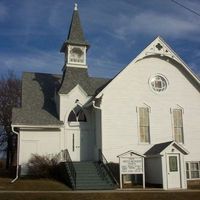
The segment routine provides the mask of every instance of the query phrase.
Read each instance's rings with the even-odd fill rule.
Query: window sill
[[[199,178],[187,178],[188,181],[194,181],[192,180],[196,181],[194,180],[200,180],[200,176]]]
[[[68,125],[71,127],[76,127],[83,126],[83,125],[87,126],[87,122],[68,122]]]
[[[142,145],[151,145],[151,143],[147,142],[149,143],[144,143],[140,142],[137,144]]]

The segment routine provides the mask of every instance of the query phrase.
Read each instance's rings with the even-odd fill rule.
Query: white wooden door
[[[172,154],[167,154],[167,173],[168,181],[167,179],[168,183],[168,189],[172,189],[181,188],[181,184],[180,167],[180,158],[179,154],[175,154],[176,153]]]
[[[65,145],[69,152],[72,161],[80,161],[91,160],[93,155],[93,151],[91,143],[90,134],[88,130],[72,129],[68,129],[66,133],[67,133],[66,136],[67,136],[65,140],[66,141],[66,145]]]
[[[70,156],[73,162],[74,161],[80,161],[80,131],[78,130],[67,130],[67,139],[66,137],[67,144],[66,146],[69,152]]]

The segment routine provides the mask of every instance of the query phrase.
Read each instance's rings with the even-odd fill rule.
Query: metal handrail
[[[73,189],[76,189],[76,171],[72,161],[70,155],[68,151],[68,149],[64,149],[66,150],[62,150],[62,158],[66,163],[68,167],[69,171],[73,181],[72,185]]]
[[[99,160],[103,165],[113,180],[118,186],[119,184],[117,180],[113,174],[114,174],[112,170],[109,166],[109,164],[107,160],[103,154],[100,148],[99,151]]]

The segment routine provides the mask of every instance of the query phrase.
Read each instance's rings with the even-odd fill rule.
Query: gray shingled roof
[[[88,42],[86,41],[84,36],[83,31],[80,20],[78,10],[74,10],[69,31],[67,39],[64,43],[60,51],[63,52],[65,52],[66,46],[68,44],[80,45],[84,45],[89,46]]]
[[[59,91],[60,94],[66,94],[69,92],[78,84],[82,87],[87,94],[88,96],[92,96],[96,94],[97,90],[98,90],[109,82],[109,79],[101,78],[89,77],[88,74],[87,69],[79,68],[67,68],[65,72],[64,71],[63,79],[61,87]]]
[[[22,79],[22,107],[17,109],[17,108],[13,109],[12,120],[13,124],[17,124],[44,125],[55,125],[61,124],[63,123],[58,120],[58,115],[56,110],[56,106],[54,100],[55,90],[59,87],[61,80],[61,76],[59,75],[48,74],[36,73],[24,73]]]
[[[63,122],[58,120],[58,117],[54,116],[55,113],[49,113],[48,111],[41,109],[33,110],[30,108],[31,109],[18,108],[14,108],[12,114],[12,124],[17,125],[22,125],[39,126],[54,126],[62,125],[63,123]]]
[[[99,78],[89,77],[87,73],[87,70],[83,69],[74,68],[68,70],[64,75],[65,79],[62,80],[62,75],[58,75],[39,73],[24,73],[22,80],[22,107],[13,109],[12,119],[12,123],[16,125],[61,125],[64,123],[61,121],[59,119],[54,98],[55,93],[59,88],[61,92],[66,94],[69,92],[78,84],[82,87],[89,96],[95,95],[97,89],[101,87],[108,82],[108,79],[103,79]],[[61,82],[62,82],[62,86],[60,89]]]
[[[151,147],[148,151],[143,154],[147,156],[152,155],[157,155],[161,153],[164,149],[170,145],[173,141],[168,141],[170,142],[160,143],[155,145]]]

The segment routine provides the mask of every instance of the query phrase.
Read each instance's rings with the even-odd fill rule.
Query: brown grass
[[[24,194],[0,194],[0,199],[3,200],[11,199],[16,200],[26,200],[24,199],[31,200],[35,199],[40,200],[46,200],[44,199],[51,200],[61,200],[59,199],[66,200],[75,199],[80,200],[78,199],[85,200],[136,200],[154,200],[152,199],[161,200],[173,200],[171,199],[178,200],[187,200],[189,199],[196,200],[200,199],[200,192],[169,192],[165,193],[167,192],[141,193],[143,192],[137,193],[139,192],[128,193],[120,192],[122,193],[116,192],[118,193],[63,193],[57,194],[59,193],[53,194],[40,193]]]
[[[138,190],[125,192],[121,191],[101,192],[96,191],[90,192],[81,192],[83,193],[78,192],[62,193],[70,189],[65,185],[59,182],[53,180],[45,179],[20,179],[12,184],[10,183],[11,179],[9,178],[0,178],[0,200],[31,200],[35,199],[40,200],[61,200],[59,199],[66,200],[74,199],[89,200],[147,200],[189,200],[196,200],[200,199],[200,191],[189,191],[185,190],[176,192],[159,190],[154,191],[152,190],[144,190],[146,191]],[[189,182],[190,188],[199,189],[200,187],[200,182],[195,181],[195,182]],[[24,192],[12,193],[11,190],[24,191]],[[59,191],[54,193],[50,192],[50,191]],[[34,192],[25,192],[26,190]],[[40,191],[36,193],[34,191]],[[49,192],[42,192],[44,191],[49,191]]]
[[[9,178],[0,178],[0,191],[13,190],[21,190],[26,191],[24,190],[35,191],[49,191],[53,190],[60,191],[65,191],[70,189],[65,185],[57,181],[48,179],[20,179],[15,182],[16,183],[11,183],[11,179]]]

